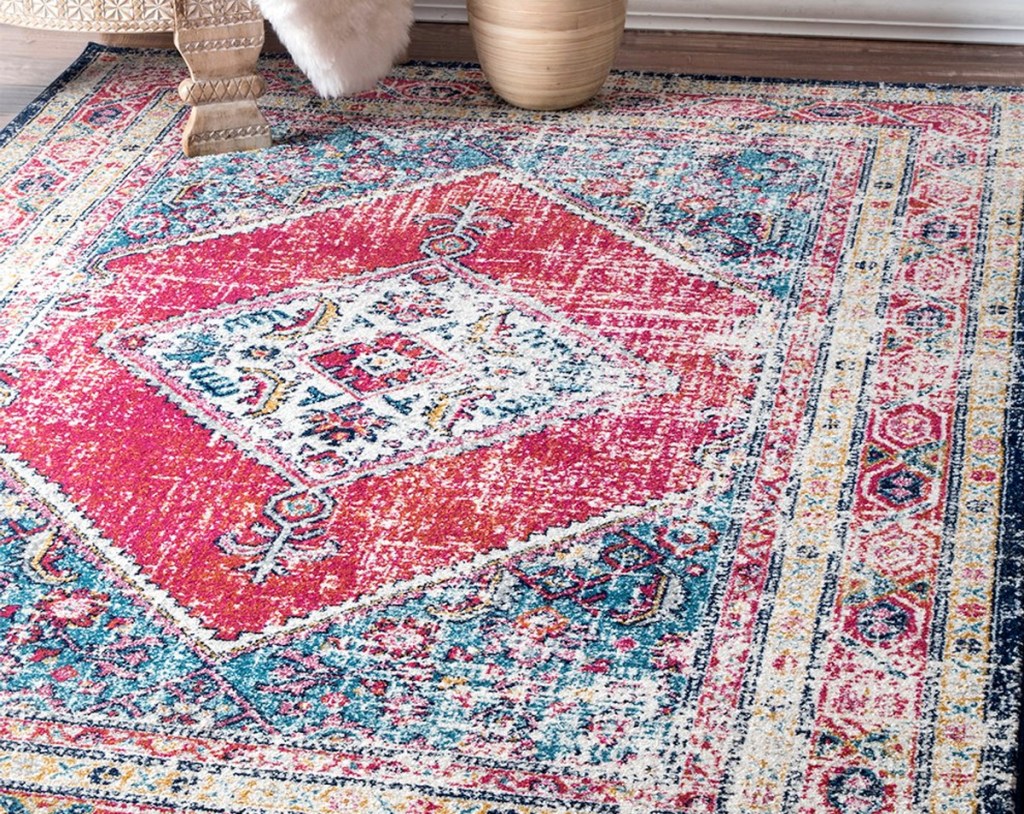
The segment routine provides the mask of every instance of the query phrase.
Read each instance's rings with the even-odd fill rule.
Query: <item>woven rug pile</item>
[[[538,114],[504,106],[475,66],[408,64],[361,97],[325,103],[286,59],[262,62],[276,146],[261,152],[186,160],[178,147],[184,112],[174,90],[185,69],[176,54],[94,48],[0,136],[0,804],[3,814],[366,812],[370,814],[868,814],[1010,812],[1014,791],[1019,712],[1024,481],[1024,309],[1021,305],[1024,91],[776,82],[614,73],[597,100],[573,112]]]

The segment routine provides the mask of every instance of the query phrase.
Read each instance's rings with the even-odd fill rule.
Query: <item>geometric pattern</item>
[[[174,7],[170,0],[148,0],[144,3],[125,2],[118,0],[98,4],[89,0],[0,0],[0,17],[5,23],[63,30],[139,32],[144,31],[169,31],[174,29]]]
[[[91,369],[99,398],[81,401],[82,422],[68,424],[56,416],[42,440],[20,453],[32,468],[59,479],[70,499],[87,509],[109,558],[124,558],[140,589],[218,652],[386,596],[528,546],[557,529],[598,524],[669,494],[699,471],[680,457],[715,433],[737,433],[712,414],[697,422],[692,415],[750,399],[749,369],[766,344],[757,338],[772,326],[764,308],[750,297],[695,278],[666,278],[664,292],[678,302],[696,298],[720,315],[713,325],[693,325],[686,350],[593,322],[588,305],[556,304],[526,284],[482,270],[509,250],[503,238],[515,229],[517,249],[548,250],[552,227],[603,244],[601,264],[632,265],[656,276],[663,265],[656,257],[570,209],[496,173],[475,172],[451,181],[295,217],[242,233],[221,232],[104,259],[98,267],[113,279],[74,326],[78,340],[52,347],[53,370],[21,379],[21,390],[50,400],[63,388],[53,371]],[[251,267],[249,240],[274,244],[282,281],[269,295],[222,296],[255,270],[263,280],[272,269]],[[122,490],[121,454],[145,466],[145,482],[194,483],[175,501],[150,503]],[[582,275],[593,297],[616,298],[614,281],[567,251],[542,259],[546,274]],[[403,256],[395,264],[372,243],[380,206],[412,213],[401,225]],[[367,248],[350,270],[348,257],[308,253],[305,240],[338,232],[359,240]],[[160,268],[208,267],[203,279],[166,280]],[[60,474],[46,462],[53,442],[75,460]],[[747,349],[724,328],[738,319],[757,344]],[[184,444],[217,448],[193,457],[167,453]],[[49,423],[24,396],[10,408],[11,420],[23,409]],[[131,411],[110,409],[112,400],[145,415],[143,434]],[[716,371],[713,388],[695,377],[700,369]],[[221,602],[227,586],[243,601],[236,605]],[[641,470],[633,462],[638,445],[648,447]],[[188,564],[202,558],[204,579]],[[472,470],[475,484],[469,491],[463,478]],[[428,502],[408,498],[426,490]],[[167,296],[177,304],[168,317]]]
[[[549,421],[593,414],[624,392],[663,393],[677,385],[668,373],[646,372],[643,363],[546,314],[541,308],[475,279],[469,269],[430,259],[316,290],[291,290],[210,313],[192,314],[162,325],[115,333],[104,339],[111,352],[147,380],[155,382],[178,404],[236,437],[236,442],[274,459],[297,481],[307,484],[347,481],[391,469],[414,458],[452,452],[495,440],[510,433],[522,434]]]
[[[572,812],[866,812],[1010,810],[1019,724],[1024,442],[1019,428],[1024,104],[1015,90],[854,85],[613,74],[595,101],[573,112],[536,114],[500,104],[475,66],[406,64],[365,95],[330,102],[313,98],[288,59],[264,60],[272,149],[192,160],[180,156],[176,55],[93,48],[0,138],[0,329],[0,811],[60,814],[168,810],[541,814]]]
[[[141,3],[130,0],[109,0],[99,3],[89,0],[0,0],[0,18],[5,24],[61,30],[132,33],[137,32],[173,31],[175,27],[175,6],[171,0],[147,0]],[[219,0],[213,4],[206,0],[183,0],[181,11],[184,18],[191,21],[203,20],[222,21],[227,17],[259,18],[259,13],[249,0]]]

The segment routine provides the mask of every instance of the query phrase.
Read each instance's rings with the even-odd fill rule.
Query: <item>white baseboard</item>
[[[630,0],[626,28],[669,30],[916,40],[1024,45],[1024,0],[976,0],[967,4],[957,0],[861,0],[839,3],[834,0],[772,0]],[[457,0],[416,0],[416,19],[426,22],[466,22],[465,3]]]

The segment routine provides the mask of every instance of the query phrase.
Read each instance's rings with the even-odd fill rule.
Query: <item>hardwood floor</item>
[[[1024,46],[1013,46],[789,37],[629,30],[626,35],[615,66],[624,69],[674,72],[691,74],[899,82],[1024,86]],[[171,34],[109,36],[33,30],[0,25],[0,125],[8,123],[77,57],[90,39],[114,45],[173,48]],[[477,61],[466,25],[416,24],[409,52],[410,59]],[[270,33],[266,50],[281,51],[281,45]]]

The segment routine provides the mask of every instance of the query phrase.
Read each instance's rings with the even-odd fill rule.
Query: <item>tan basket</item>
[[[551,110],[574,107],[592,98],[605,82],[621,41],[626,16],[626,0],[468,0],[469,22],[481,66],[494,91],[511,104],[530,109]]]

